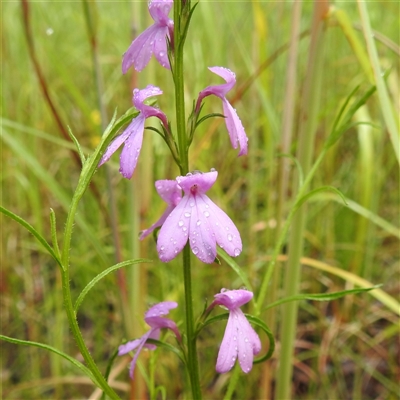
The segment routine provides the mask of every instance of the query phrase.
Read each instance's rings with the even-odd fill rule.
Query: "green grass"
[[[98,170],[79,207],[71,248],[71,279],[73,300],[98,273],[116,263],[115,244],[110,223],[110,184],[116,199],[121,261],[137,257],[154,259],[153,263],[126,267],[126,283],[131,297],[127,305],[121,298],[120,275],[113,271],[92,288],[79,310],[78,319],[91,354],[103,372],[119,343],[144,333],[143,313],[149,304],[164,300],[176,300],[183,308],[182,261],[178,258],[167,265],[159,263],[152,237],[138,243],[137,232],[153,223],[165,208],[154,189],[154,179],[173,179],[179,172],[159,138],[151,131],[146,131],[144,148],[134,178],[128,182],[118,174],[118,155],[111,159],[109,184],[104,167]],[[376,92],[354,118],[372,123],[350,128],[328,152],[311,183],[312,188],[331,184],[353,202],[348,208],[329,193],[312,198],[307,207],[304,256],[362,277],[374,284],[383,283],[382,290],[399,301],[399,243],[398,239],[399,167],[382,110],[382,100]],[[243,269],[257,294],[277,240],[279,179],[280,147],[288,54],[286,49],[266,68],[235,104],[249,138],[249,156],[237,159],[222,120],[208,120],[198,129],[191,151],[190,168],[208,171],[212,166],[219,171],[219,178],[209,195],[230,215],[240,230],[244,244],[243,254],[235,260]],[[24,218],[51,243],[50,208],[55,211],[60,244],[67,212],[80,172],[69,141],[61,135],[42,93],[27,49],[20,2],[3,2],[2,37],[2,205]],[[329,302],[300,301],[295,347],[295,364],[292,385],[293,399],[398,399],[398,316],[368,292]],[[292,6],[284,2],[225,2],[201,1],[194,15],[186,46],[186,95],[188,112],[200,89],[221,81],[206,67],[221,64],[236,72],[238,82],[229,99],[266,59],[290,40]],[[32,35],[36,54],[53,102],[65,128],[69,126],[88,156],[99,142],[102,130],[90,48],[82,3],[34,2],[29,3]],[[57,265],[19,224],[2,216],[1,333],[14,338],[46,343],[81,361],[62,309],[61,282]],[[338,3],[334,6],[348,15],[357,42],[351,46],[332,11],[325,36],[322,82],[313,155],[319,155],[336,115],[348,95],[359,84],[361,93],[369,89],[371,64],[363,35],[359,30],[360,18],[356,2]],[[43,349],[2,342],[1,383],[4,399],[87,398],[96,389],[73,365]],[[104,92],[102,97],[109,119],[117,108],[119,117],[131,106],[132,72],[123,77],[120,71],[121,56],[131,42],[133,21],[142,29],[149,24],[145,3],[111,1],[94,3]],[[387,43],[399,40],[399,5],[394,2],[366,3],[372,28],[384,36],[384,42],[375,42],[391,105],[397,111],[399,57]],[[198,344],[204,398],[224,398],[230,375],[217,375],[214,367],[225,324],[219,322],[202,331]],[[183,367],[172,353],[160,349],[140,355],[144,376],[154,371],[155,384],[164,386],[168,398],[185,398]],[[227,264],[206,266],[193,259],[195,314],[223,287],[238,288],[244,283]],[[243,399],[267,398],[276,377],[279,346],[269,364],[256,364],[249,376],[241,374],[232,398]],[[333,273],[324,272],[305,263],[301,276],[300,291],[312,293],[350,289],[353,283]],[[171,74],[157,65],[153,58],[147,70],[136,77],[139,88],[151,83],[164,89],[158,104],[174,124]],[[299,118],[309,47],[308,33],[299,42],[294,128],[290,151],[295,156],[302,122]],[[124,398],[129,398],[130,383],[123,359],[116,359],[114,367],[119,368],[117,392]],[[288,280],[284,262],[278,262],[276,301],[283,297],[281,281]],[[301,32],[310,28],[313,3],[304,3],[301,18]],[[203,112],[222,112],[221,102],[208,98]],[[283,218],[287,217],[295,195],[289,190],[283,205]],[[170,314],[183,327],[182,307]],[[285,317],[280,307],[273,309],[278,326]],[[146,391],[145,380],[138,378],[136,392]]]

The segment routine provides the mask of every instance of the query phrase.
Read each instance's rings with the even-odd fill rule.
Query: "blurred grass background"
[[[244,250],[238,261],[256,289],[277,238],[278,212],[278,173],[287,66],[287,48],[275,52],[290,42],[292,2],[232,2],[201,1],[194,15],[186,46],[186,94],[188,110],[201,89],[220,80],[206,69],[216,64],[232,69],[237,75],[237,87],[230,93],[249,137],[249,157],[236,158],[223,122],[210,120],[200,126],[191,149],[191,168],[206,171],[213,167],[219,171],[219,178],[209,195],[233,218],[243,236]],[[159,263],[152,238],[139,244],[136,234],[156,220],[165,207],[154,190],[154,179],[172,179],[179,173],[161,140],[151,131],[147,131],[138,169],[132,181],[126,181],[118,174],[118,156],[112,157],[108,179],[105,167],[99,170],[81,204],[72,245],[71,273],[74,296],[97,274],[117,261],[139,256],[152,258],[155,262],[127,268],[125,274],[111,274],[93,289],[83,304],[78,317],[92,355],[104,372],[108,360],[122,341],[144,333],[143,313],[150,303],[174,299],[183,306],[182,274],[179,257],[168,265]],[[98,142],[103,128],[117,107],[119,116],[130,106],[133,86],[157,85],[165,91],[157,102],[173,123],[172,85],[169,73],[152,60],[147,70],[139,75],[121,75],[121,57],[135,34],[150,24],[145,2],[115,1],[88,3],[94,23],[103,85],[101,101],[108,116],[102,119],[84,8],[81,2],[29,2],[30,37],[53,104],[64,128],[69,126],[88,155]],[[399,244],[398,240],[399,168],[380,110],[378,96],[374,95],[356,117],[361,121],[369,121],[374,125],[351,128],[329,152],[311,186],[333,185],[349,198],[371,212],[367,219],[328,196],[315,198],[308,207],[305,255],[364,278],[375,284],[383,283],[383,291],[399,300]],[[2,2],[2,204],[27,220],[50,240],[49,209],[56,211],[60,240],[68,206],[79,175],[79,165],[74,161],[72,143],[63,137],[45,99],[27,47],[21,2]],[[301,301],[292,387],[294,399],[399,399],[399,322],[396,314],[367,293],[328,303]],[[2,219],[1,322],[3,335],[47,343],[79,358],[64,316],[57,267],[28,233],[10,220]],[[92,384],[70,365],[41,349],[22,347],[2,342],[2,382],[3,398],[87,398],[94,391]],[[338,22],[337,9],[347,15],[365,51],[357,5],[353,2],[339,2],[333,6],[327,25],[318,126],[314,152],[318,155],[340,105],[356,85],[367,88],[370,81]],[[386,82],[395,110],[399,113],[399,4],[395,2],[367,2],[382,69],[388,72]],[[140,388],[130,386],[125,359],[117,360],[116,388],[125,399],[133,396],[128,393],[143,393],[149,365],[157,385],[164,385],[169,398],[182,398],[182,367],[172,354],[159,350],[140,355],[144,379],[135,381]],[[204,398],[222,398],[230,375],[216,375],[214,366],[224,326],[214,326],[202,334],[198,343]],[[194,261],[196,313],[223,287],[238,288],[242,282],[226,264],[206,266]],[[267,365],[257,364],[249,376],[241,376],[233,398],[239,399],[269,398],[274,381],[277,354]],[[301,290],[309,294],[350,288],[351,282],[306,265],[301,278]],[[301,105],[303,80],[306,70],[313,3],[303,3],[298,60],[295,115]],[[222,112],[219,99],[207,98],[204,112]],[[268,59],[269,63],[244,93],[239,90]],[[283,262],[279,268],[277,298],[281,298],[280,281],[288,279]],[[290,151],[295,154],[299,121],[296,116]],[[394,231],[373,223],[379,215]],[[110,186],[115,197],[117,216],[110,206]],[[183,308],[172,313],[173,319],[183,322]],[[283,214],[288,215],[292,193],[288,192]],[[114,240],[110,220],[119,222]],[[277,309],[273,312],[278,324],[284,317]]]

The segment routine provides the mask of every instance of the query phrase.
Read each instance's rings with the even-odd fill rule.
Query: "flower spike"
[[[241,369],[246,373],[251,371],[253,363],[253,357],[261,351],[261,342],[257,334],[252,327],[241,310],[240,307],[250,301],[253,297],[253,293],[244,289],[236,290],[230,290],[222,289],[221,292],[215,295],[213,305],[221,305],[226,307],[229,311],[229,318],[219,352],[216,365],[216,371],[219,373],[226,373],[232,369],[237,358],[238,358]]]
[[[151,227],[141,232],[139,239],[142,240],[155,230],[155,228],[162,226],[165,221],[174,208],[175,208],[180,201],[182,197],[180,188],[175,180],[158,180],[155,184],[156,189],[161,198],[169,205],[158,221],[154,223]]]
[[[217,171],[205,173],[190,173],[185,176],[181,176],[176,179],[178,184],[184,192],[183,198],[166,219],[159,232],[157,244],[157,250],[161,261],[168,262],[175,258],[182,250],[188,240],[193,253],[204,263],[213,263],[217,253],[216,248],[217,244],[230,255],[236,257],[242,252],[242,241],[238,230],[226,213],[213,203],[205,193],[212,187],[218,176]]]
[[[138,158],[142,145],[145,120],[150,117],[156,117],[160,119],[164,126],[168,129],[168,125],[167,118],[163,112],[156,108],[143,103],[146,99],[153,96],[162,94],[163,92],[157,86],[148,85],[144,90],[134,89],[133,94],[133,105],[139,110],[139,114],[132,121],[122,134],[116,137],[110,144],[104,153],[99,163],[99,167],[109,160],[113,153],[124,143],[125,144],[120,156],[120,172],[125,178],[130,179],[133,174],[137,164]]]
[[[150,14],[155,22],[134,40],[123,57],[122,68],[122,72],[125,74],[129,68],[133,65],[135,69],[139,72],[143,70],[150,60],[153,53],[159,64],[165,68],[170,69],[169,58],[168,60],[167,38],[171,40],[174,24],[172,20],[167,17],[173,5],[173,0],[151,0],[148,7]]]
[[[158,340],[160,336],[160,329],[165,328],[172,330],[175,334],[178,340],[181,341],[181,337],[175,322],[167,318],[162,317],[162,315],[167,315],[171,309],[175,308],[179,305],[175,302],[167,302],[169,301],[159,303],[151,307],[145,314],[145,322],[152,328],[140,338],[119,346],[118,356],[124,355],[136,349],[136,352],[130,364],[130,376],[133,380],[135,367],[139,354],[143,347],[153,350],[157,347],[153,344],[145,344],[148,338]]]
[[[236,76],[232,71],[226,68],[216,66],[214,67],[209,67],[210,71],[223,78],[226,82],[225,84],[209,86],[199,93],[196,105],[197,114],[200,110],[201,103],[204,98],[210,95],[214,95],[218,97],[222,100],[226,126],[229,134],[232,146],[235,149],[240,146],[239,156],[247,154],[248,140],[242,123],[235,110],[225,97],[228,92],[232,89],[236,82]]]

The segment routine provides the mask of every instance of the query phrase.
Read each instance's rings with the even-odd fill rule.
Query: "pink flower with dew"
[[[159,303],[151,307],[145,314],[145,322],[152,328],[140,338],[119,346],[118,356],[124,355],[136,349],[136,352],[130,364],[130,376],[133,380],[135,367],[139,354],[143,347],[153,350],[157,347],[153,344],[147,344],[146,342],[149,338],[152,339],[159,340],[160,334],[160,330],[164,328],[172,330],[180,342],[182,339],[175,322],[167,318],[161,316],[169,314],[169,310],[174,309],[179,305],[175,302],[168,301]]]
[[[161,198],[169,205],[158,221],[154,223],[151,227],[141,232],[139,239],[142,240],[155,230],[155,228],[162,226],[165,221],[169,215],[178,204],[182,197],[182,191],[175,180],[157,180],[155,184],[156,189]]]
[[[125,178],[130,179],[136,167],[142,145],[145,121],[148,117],[156,117],[160,119],[167,130],[168,126],[167,118],[163,112],[154,107],[144,104],[145,100],[150,97],[162,94],[161,89],[155,86],[149,85],[144,90],[134,89],[133,94],[133,104],[139,111],[138,117],[134,118],[130,124],[121,135],[117,136],[110,144],[104,153],[99,163],[99,167],[103,164],[108,161],[114,152],[124,143],[124,147],[120,156],[120,172]]]
[[[226,373],[232,369],[237,358],[238,358],[241,369],[247,374],[252,368],[254,355],[257,355],[261,350],[261,342],[259,337],[250,324],[241,310],[240,307],[250,301],[253,297],[253,293],[244,289],[236,290],[221,289],[221,293],[215,295],[213,305],[221,305],[225,307],[229,310],[229,316],[227,325],[217,358],[216,369],[217,373]]]
[[[216,248],[217,244],[230,255],[236,257],[242,252],[242,243],[240,235],[232,220],[218,206],[213,203],[205,193],[212,187],[218,176],[217,170],[206,173],[190,173],[185,176],[177,177],[176,181],[184,192],[184,196],[167,218],[161,228],[158,236],[157,249],[161,261],[168,262],[175,258],[182,250],[188,240],[192,251],[203,263],[213,263],[217,253]]]
[[[225,97],[228,92],[232,89],[236,82],[236,76],[232,71],[226,68],[216,66],[214,67],[209,67],[210,71],[223,78],[226,82],[225,84],[209,86],[199,93],[196,105],[196,112],[199,112],[202,100],[209,95],[214,95],[218,97],[222,100],[226,126],[229,134],[232,146],[235,150],[240,145],[240,150],[237,156],[246,155],[247,153],[248,143],[248,139],[241,121],[237,114],[236,110],[232,106]]]
[[[132,64],[137,71],[143,70],[150,60],[153,53],[159,64],[165,68],[170,69],[169,58],[168,60],[167,37],[171,40],[173,32],[173,21],[167,17],[173,5],[173,0],[151,0],[148,7],[150,14],[155,22],[134,40],[123,57],[122,68],[122,72],[125,74]]]

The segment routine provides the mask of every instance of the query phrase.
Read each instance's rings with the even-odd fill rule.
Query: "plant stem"
[[[315,137],[322,68],[323,20],[328,11],[328,2],[316,2],[314,6],[314,12],[308,66],[308,73],[306,77],[304,92],[304,106],[301,113],[302,124],[299,133],[299,140],[298,159],[305,174],[309,172],[311,163]],[[294,302],[285,305],[281,311],[284,316],[281,328],[281,343],[280,366],[277,381],[276,399],[291,399],[291,380],[293,364],[293,351],[296,327],[298,303]],[[300,259],[302,255],[304,240],[304,232],[306,217],[306,209],[303,205],[293,217],[293,222],[289,242],[289,256],[285,284],[285,296],[295,295],[298,291],[300,279],[301,267]],[[306,189],[315,169],[317,162],[301,188],[301,193]],[[298,192],[298,182],[294,179],[294,191]]]
[[[185,110],[184,85],[184,76],[183,72],[184,68],[183,53],[184,41],[182,34],[184,27],[181,26],[184,20],[182,16],[182,2],[178,0],[174,2],[174,41],[175,45],[174,52],[174,62],[173,71],[175,90],[176,123],[180,165],[180,171],[182,175],[188,174],[189,169],[188,153]],[[201,399],[201,395],[196,344],[196,339],[194,327],[193,304],[191,278],[191,258],[189,245],[187,243],[182,252],[183,260],[183,269],[185,296],[186,329],[188,356],[188,368],[191,385],[193,399]]]

